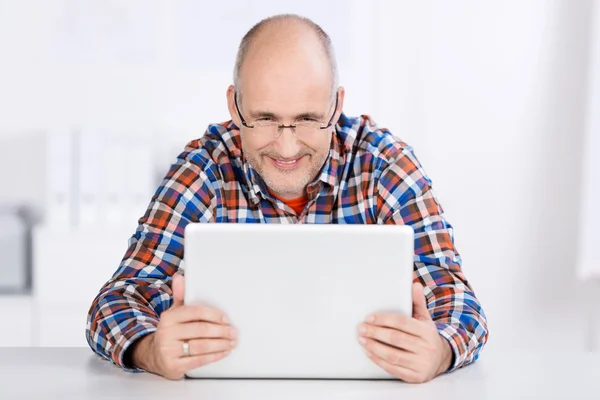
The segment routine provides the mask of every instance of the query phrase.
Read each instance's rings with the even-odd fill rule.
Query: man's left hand
[[[412,288],[413,306],[413,317],[396,314],[373,314],[367,317],[366,322],[359,326],[359,341],[363,346],[367,355],[373,362],[392,375],[407,382],[420,383],[428,381],[449,369],[453,356],[451,348],[447,340],[440,335],[427,309],[422,284],[414,283]]]

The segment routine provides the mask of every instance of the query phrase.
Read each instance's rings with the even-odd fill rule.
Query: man
[[[227,102],[232,121],[210,126],[203,137],[188,144],[159,187],[130,242],[120,266],[91,305],[87,328],[87,340],[94,351],[127,370],[152,372],[173,380],[181,378],[187,371],[219,360],[235,350],[237,333],[223,311],[203,306],[182,305],[183,229],[190,222],[333,223],[408,224],[415,230],[415,251],[413,297],[413,317],[389,314],[368,315],[358,329],[358,336],[368,358],[395,377],[410,382],[423,382],[476,360],[487,339],[487,322],[479,303],[461,271],[461,260],[453,244],[453,231],[431,189],[431,184],[409,146],[385,130],[377,128],[369,117],[349,118],[342,113],[345,91],[338,85],[337,66],[329,37],[312,21],[293,15],[281,15],[261,21],[245,35],[238,51],[233,85],[227,89]]]

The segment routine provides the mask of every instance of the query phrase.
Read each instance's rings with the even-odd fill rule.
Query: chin
[[[289,173],[284,173],[276,172],[269,175],[265,180],[270,190],[271,190],[278,194],[291,194],[301,192],[303,191],[306,185],[302,182],[302,175],[300,174],[296,175],[296,173],[291,174]]]

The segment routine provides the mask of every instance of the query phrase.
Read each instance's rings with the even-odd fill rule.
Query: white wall
[[[545,0],[482,2],[474,1],[276,2],[245,1],[224,3],[139,1],[121,2],[97,2],[92,15],[74,1],[0,1],[0,161],[23,148],[14,144],[14,133],[69,128],[73,126],[130,127],[147,131],[150,139],[178,149],[202,131],[208,123],[228,119],[224,93],[230,78],[237,41],[254,22],[272,12],[301,12],[314,19],[330,32],[340,55],[341,82],[347,89],[347,114],[367,113],[414,146],[430,177],[451,223],[455,226],[457,245],[464,259],[464,269],[488,313],[491,329],[489,351],[499,351],[516,346],[553,347],[568,336],[570,349],[584,348],[589,323],[580,304],[582,297],[575,266],[583,131],[585,116],[592,1]],[[44,182],[40,164],[22,162],[13,191],[0,185],[0,200],[36,199]],[[227,30],[219,35],[206,35],[211,18],[221,21],[228,15]],[[27,147],[38,153],[42,142],[31,142]],[[208,59],[206,48],[219,56]]]

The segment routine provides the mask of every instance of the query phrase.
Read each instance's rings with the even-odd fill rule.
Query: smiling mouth
[[[275,166],[280,169],[292,169],[298,166],[302,158],[303,157],[295,158],[297,159],[283,160],[277,159],[270,157],[269,157],[272,161]]]

